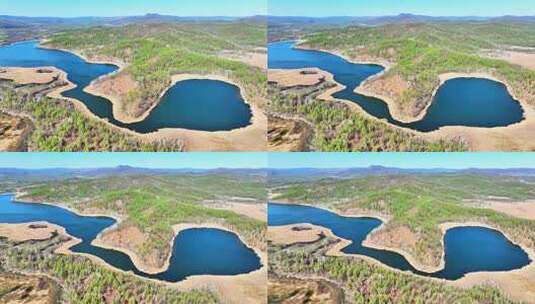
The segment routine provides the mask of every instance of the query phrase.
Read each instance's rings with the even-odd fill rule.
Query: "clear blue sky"
[[[289,16],[369,16],[396,15],[402,13],[408,13],[435,16],[490,16],[513,15],[535,15],[535,0],[510,0],[506,1],[502,0],[269,0],[268,9],[268,15]]]
[[[48,16],[65,17],[88,16],[122,16],[143,15],[149,13],[155,13],[179,16],[248,16],[261,14],[266,15],[267,0],[140,0],[37,0],[0,0],[0,15],[33,16]]]
[[[113,167],[121,165],[126,165],[147,168],[199,168],[203,169],[218,168],[265,168],[267,160],[265,153],[149,153],[29,153],[0,153],[0,167],[19,168],[29,168],[33,169],[40,168],[92,168]]]
[[[522,167],[535,168],[535,153],[319,153],[270,153],[268,163],[269,168],[303,168],[307,167],[318,168],[336,168],[367,167],[373,165],[377,165],[401,168],[449,168],[455,169],[470,168],[518,168]]]
[[[366,167],[376,165],[403,168],[517,168],[522,167],[535,168],[535,153],[268,153],[218,153],[211,153],[0,153],[0,167],[21,168],[81,168],[114,167],[120,165],[125,165],[148,168],[267,168],[302,168],[306,167],[331,168]]]

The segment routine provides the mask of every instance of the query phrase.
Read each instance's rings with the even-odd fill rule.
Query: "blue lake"
[[[148,274],[138,270],[131,260],[129,256],[119,251],[91,245],[92,241],[105,229],[115,224],[115,220],[108,217],[80,216],[66,209],[46,204],[17,202],[11,194],[0,195],[0,223],[24,223],[38,221],[46,221],[64,227],[69,234],[83,241],[72,247],[73,252],[90,254],[100,258],[110,265],[119,269],[132,272],[143,277],[171,282],[177,282],[194,275],[233,275],[247,273],[261,268],[261,261],[254,251],[243,244],[236,234],[218,229],[206,228],[196,228],[183,230],[175,238],[171,254],[170,265],[166,271],[156,274]]]
[[[129,129],[139,133],[151,133],[163,128],[181,128],[208,131],[224,131],[244,127],[250,124],[252,113],[249,105],[245,103],[237,86],[222,81],[205,79],[180,81],[167,90],[159,103],[144,120],[134,123],[124,123],[115,119],[113,115],[112,104],[108,99],[93,95],[83,91],[93,80],[116,71],[118,69],[115,65],[89,63],[74,54],[64,51],[38,48],[38,41],[27,41],[0,47],[0,66],[11,67],[31,67],[52,66],[60,69],[68,73],[68,79],[78,87],[62,93],[63,96],[74,98],[82,102],[97,117],[106,119],[111,123],[119,127]]]
[[[531,263],[529,256],[518,246],[509,241],[503,234],[495,230],[482,227],[458,227],[447,230],[444,237],[445,255],[445,267],[441,270],[433,273],[429,273],[417,270],[406,260],[404,256],[393,251],[376,249],[363,246],[362,243],[371,232],[383,223],[380,219],[364,217],[358,218],[341,216],[323,209],[306,206],[269,203],[268,208],[268,225],[277,226],[304,223],[309,223],[330,229],[336,236],[352,241],[350,245],[342,249],[343,253],[368,256],[388,266],[404,271],[409,271],[417,275],[454,280],[458,279],[471,272],[486,271],[507,271],[521,268]]]
[[[387,103],[380,99],[353,92],[364,80],[383,71],[383,66],[368,64],[355,64],[333,54],[320,51],[295,49],[295,41],[268,43],[268,68],[273,69],[294,69],[315,67],[333,74],[335,81],[345,86],[346,88],[334,94],[335,98],[347,100],[356,103],[366,112],[379,119],[383,119],[394,125],[423,132],[429,132],[445,126],[493,127],[506,126],[523,120],[524,112],[519,102],[513,99],[503,84],[492,80],[476,78],[456,78],[445,82],[438,90],[427,112],[421,120],[409,123],[399,121],[392,117]]]

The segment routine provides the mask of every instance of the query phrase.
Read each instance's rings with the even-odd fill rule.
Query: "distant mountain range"
[[[94,178],[115,175],[162,175],[185,174],[220,174],[243,175],[266,175],[265,169],[241,169],[227,168],[205,169],[185,168],[173,169],[146,168],[127,166],[116,166],[118,167],[98,168],[57,168],[35,169],[0,168],[0,179],[5,178],[9,178],[13,179],[30,177],[39,178],[45,177],[54,178],[85,177],[89,177]]]
[[[275,24],[328,25],[378,25],[390,23],[411,23],[434,22],[462,22],[471,21],[478,22],[482,21],[497,22],[535,22],[535,16],[509,16],[491,17],[469,16],[431,16],[408,14],[398,14],[400,15],[386,16],[340,16],[318,17],[292,16],[268,16],[268,24]]]
[[[239,17],[217,16],[212,16],[208,17],[202,16],[175,16],[155,14],[148,14],[140,16],[97,17],[74,17],[70,18],[54,17],[30,17],[18,16],[0,15],[0,28],[11,29],[32,26],[77,26],[100,25],[121,25],[133,23],[147,23],[170,22],[191,22],[222,21],[233,21],[237,20],[250,21],[265,21],[267,17],[263,16]]]
[[[233,17],[223,16],[175,16],[155,14],[148,14],[140,16],[97,17],[92,16],[67,18],[59,17],[28,17],[20,16],[0,15],[0,31],[7,35],[2,43],[7,44],[18,41],[25,40],[38,39],[63,30],[67,28],[72,28],[94,26],[119,26],[131,24],[170,23],[177,22],[185,23],[206,22],[229,22],[260,23],[264,24],[268,21],[266,16]]]
[[[485,175],[508,176],[535,176],[535,168],[516,168],[494,169],[471,168],[463,169],[445,169],[441,168],[419,169],[411,169],[377,166],[369,166],[371,167],[351,168],[303,168],[281,169],[267,169],[268,176],[277,179],[300,179],[305,180],[321,178],[349,178],[370,175],[397,175],[401,174],[414,175],[443,174],[464,174]]]
[[[475,168],[459,169],[444,169],[440,168],[422,169],[412,169],[376,166],[353,168],[307,168],[273,169],[260,168],[254,169],[225,168],[207,169],[184,168],[176,169],[161,169],[126,166],[118,166],[106,168],[58,168],[34,169],[0,168],[0,179],[25,181],[36,180],[59,180],[69,178],[101,178],[110,176],[141,175],[204,175],[211,174],[241,176],[248,178],[259,177],[263,178],[267,176],[277,182],[314,180],[328,178],[352,178],[370,175],[398,175],[402,174],[411,175],[454,174],[462,174],[506,176],[535,177],[535,168],[486,169]]]
[[[100,25],[121,25],[133,23],[187,22],[228,21],[268,22],[272,24],[330,25],[346,25],[350,24],[361,25],[377,25],[389,23],[443,22],[476,21],[513,22],[535,22],[535,16],[508,16],[492,17],[470,16],[430,16],[410,14],[403,14],[388,16],[340,16],[318,17],[294,16],[269,16],[261,15],[245,17],[213,16],[178,16],[155,14],[148,14],[137,16],[97,17],[88,16],[86,17],[30,17],[20,16],[0,15],[0,28],[9,29],[21,28],[31,26],[77,26]]]
[[[382,174],[424,174],[447,173],[481,174],[498,175],[506,175],[535,176],[535,168],[512,168],[496,169],[478,168],[456,169],[434,168],[401,168],[381,166],[377,166],[345,168],[301,168],[279,169],[253,168],[220,168],[208,169],[186,168],[173,168],[169,169],[157,168],[148,168],[129,166],[118,166],[114,167],[94,168],[55,168],[35,169],[13,168],[0,168],[0,176],[17,175],[69,175],[92,176],[120,174],[174,174],[178,173],[213,174],[268,174],[272,176],[296,176],[303,175],[307,176],[320,175],[324,177],[332,176],[339,177],[359,175]]]
[[[132,24],[166,23],[177,22],[241,22],[269,24],[269,42],[284,39],[292,39],[298,37],[300,32],[319,28],[340,27],[353,25],[374,26],[390,23],[452,22],[510,22],[535,23],[535,16],[511,16],[489,17],[468,16],[460,17],[442,17],[408,14],[401,14],[393,16],[342,16],[320,17],[288,16],[270,16],[262,15],[243,17],[215,16],[176,16],[156,14],[148,14],[137,16],[97,17],[92,16],[67,18],[57,17],[32,17],[0,15],[0,28],[7,36],[2,43],[6,44],[23,40],[38,39],[70,27],[103,26],[118,26]]]

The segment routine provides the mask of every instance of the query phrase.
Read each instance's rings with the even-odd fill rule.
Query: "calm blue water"
[[[63,70],[68,73],[68,79],[78,86],[73,89],[62,93],[63,96],[74,98],[83,102],[92,113],[101,118],[105,118],[113,124],[125,128],[141,133],[150,133],[162,128],[182,128],[209,131],[221,131],[239,128],[249,125],[252,115],[249,105],[244,102],[238,87],[225,82],[213,80],[188,80],[179,82],[167,91],[157,107],[142,121],[135,123],[123,123],[115,119],[113,115],[111,102],[107,99],[90,94],[83,91],[94,79],[116,71],[117,67],[113,65],[88,63],[81,58],[68,52],[38,48],[38,41],[28,41],[0,47],[0,66],[17,67],[30,67],[53,66]]]
[[[480,227],[460,227],[449,229],[444,237],[445,251],[445,265],[444,269],[434,273],[428,273],[417,270],[401,255],[392,251],[369,248],[361,245],[371,231],[383,224],[380,220],[373,218],[360,218],[344,217],[322,209],[306,206],[269,203],[268,210],[268,222],[270,226],[275,226],[304,223],[309,223],[331,229],[333,233],[339,237],[353,241],[350,245],[342,249],[343,253],[364,255],[375,259],[388,266],[420,275],[451,280],[456,280],[471,272],[486,271],[506,271],[520,268],[527,265],[531,262],[527,254],[518,246],[512,243],[496,230]]]
[[[18,202],[13,200],[13,194],[0,195],[0,223],[24,223],[36,221],[46,221],[64,227],[69,234],[83,241],[70,249],[75,252],[91,254],[100,258],[110,265],[125,271],[131,271],[136,274],[144,277],[172,282],[180,281],[189,276],[205,274],[218,275],[234,275],[253,271],[261,267],[260,259],[253,250],[245,246],[235,234],[218,229],[198,228],[185,230],[179,233],[174,241],[169,268],[164,272],[156,274],[148,274],[138,270],[127,255],[117,250],[107,249],[91,245],[91,243],[101,231],[116,223],[114,219],[106,217],[98,217],[80,216],[65,209],[50,205]]]
[[[405,123],[398,121],[392,117],[387,104],[379,99],[358,94],[353,92],[364,80],[383,71],[383,67],[376,65],[351,63],[338,56],[329,53],[318,51],[293,49],[294,41],[272,43],[268,45],[268,66],[272,69],[291,69],[316,67],[331,73],[336,81],[347,88],[332,95],[336,98],[347,100],[357,103],[364,111],[379,119],[384,119],[391,124],[424,132],[432,131],[444,126],[453,126],[458,125],[474,127],[491,127],[506,126],[523,120],[523,110],[519,103],[511,97],[503,84],[488,79],[468,78],[459,78],[445,82],[439,89],[427,113],[421,120],[410,123]]]

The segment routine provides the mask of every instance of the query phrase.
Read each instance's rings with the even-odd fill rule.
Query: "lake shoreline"
[[[373,234],[383,229],[388,221],[391,220],[386,215],[382,215],[378,213],[373,214],[364,212],[352,213],[342,212],[322,206],[316,206],[311,204],[307,204],[277,201],[276,203],[311,207],[320,209],[343,217],[360,218],[373,218],[381,220],[381,224],[371,231],[362,242],[362,246],[380,250],[388,250],[400,254],[417,270],[424,272],[430,273],[444,269],[444,259],[441,260],[440,266],[436,266],[424,265],[416,259],[408,252],[400,248],[389,247],[374,243],[369,240]],[[322,227],[328,231],[338,239],[342,241],[327,252],[334,256],[355,256],[385,267],[389,269],[404,273],[410,273],[417,276],[411,272],[403,271],[393,267],[386,265],[375,259],[361,254],[342,253],[342,249],[351,244],[352,241],[338,236],[330,229],[326,227]]]
[[[264,277],[267,282],[267,254],[258,248],[249,244],[240,234],[233,230],[216,223],[205,223],[203,224],[178,224],[173,226],[174,236],[170,241],[171,249],[166,260],[165,266],[169,267],[170,260],[172,253],[172,249],[176,238],[180,232],[189,229],[213,228],[229,232],[235,234],[247,248],[253,250],[255,254],[259,257],[261,265],[260,268],[247,273],[232,275],[195,275],[189,276],[182,280],[177,282],[170,282],[163,280],[149,278],[135,274],[130,271],[125,271],[109,264],[100,258],[91,254],[75,252],[70,249],[83,241],[66,233],[67,236],[71,237],[71,240],[61,245],[55,252],[61,254],[68,254],[84,256],[96,263],[109,269],[126,274],[133,275],[142,279],[151,281],[162,284],[182,290],[200,289],[200,286],[211,288],[214,286],[219,286],[218,291],[232,298],[234,288],[260,288],[265,285],[260,282]],[[138,255],[127,249],[117,246],[113,246],[102,242],[101,237],[104,232],[114,230],[123,218],[117,215],[110,215],[99,213],[83,213],[73,209],[62,203],[51,203],[34,201],[26,198],[18,202],[22,203],[45,204],[65,209],[80,216],[100,216],[116,219],[115,223],[100,232],[91,243],[92,245],[104,248],[116,250],[128,255],[135,267],[144,272],[144,264]],[[25,194],[17,191],[13,197],[13,200]],[[262,295],[267,296],[267,291]],[[238,300],[232,303],[240,303]],[[160,270],[165,271],[162,267]]]
[[[107,119],[101,118],[92,113],[82,101],[76,99],[63,96],[63,92],[76,88],[76,85],[70,82],[68,86],[58,87],[47,95],[52,98],[57,98],[72,101],[76,109],[91,119],[96,119],[122,132],[135,137],[140,140],[147,143],[161,142],[178,140],[183,147],[181,151],[264,151],[267,146],[267,140],[264,135],[267,128],[267,116],[260,107],[246,98],[243,86],[225,78],[220,80],[227,82],[240,88],[242,100],[250,106],[252,116],[249,125],[241,128],[237,128],[229,131],[205,131],[175,128],[163,128],[151,133],[139,133],[126,128],[122,128],[109,122]],[[71,53],[91,63],[107,64],[119,66],[120,70],[104,75],[101,77],[108,77],[117,73],[126,65],[122,62],[111,60],[92,60],[84,56],[80,52],[47,46],[40,45],[37,47],[63,51]],[[196,75],[191,79],[201,79],[207,75]],[[220,78],[223,76],[217,75],[216,77]]]
[[[384,228],[386,222],[388,221],[386,216],[367,214],[362,212],[349,214],[344,212],[336,211],[325,207],[284,201],[275,201],[272,203],[311,207],[320,209],[344,217],[362,218],[364,217],[380,219],[383,223],[370,232],[362,243],[363,246],[375,249],[392,251],[401,255],[417,270],[428,273],[439,271],[445,268],[445,256],[444,239],[446,232],[450,229],[458,227],[482,227],[494,230],[500,233],[510,242],[515,245],[520,247],[529,257],[531,261],[529,264],[521,268],[508,271],[491,271],[471,272],[473,273],[486,274],[490,276],[500,273],[508,274],[514,272],[521,272],[533,267],[535,269],[535,250],[514,242],[508,234],[496,228],[484,223],[469,221],[465,223],[453,222],[448,222],[440,224],[440,228],[442,232],[441,242],[442,246],[442,252],[440,266],[433,266],[425,265],[416,260],[411,254],[402,249],[379,245],[368,241],[372,234]],[[386,268],[403,273],[407,273],[419,277],[423,277],[409,271],[402,271],[398,269],[384,264],[379,261],[367,256],[359,254],[350,254],[340,251],[353,241],[338,237],[327,227],[318,226],[330,231],[333,236],[342,241],[327,252],[334,256],[353,256],[361,258]],[[441,281],[454,282],[462,282],[465,277],[469,274],[455,280],[450,280],[431,277],[424,277],[430,279]],[[291,226],[292,225],[274,226],[275,227]],[[311,224],[305,222],[301,224]]]
[[[190,229],[209,228],[217,229],[235,234],[246,247],[253,250],[260,260],[261,267],[248,273],[221,276],[215,275],[202,275],[190,276],[179,282],[173,283],[174,286],[182,290],[187,290],[200,287],[215,288],[220,295],[231,303],[263,303],[267,297],[267,274],[268,260],[267,253],[254,246],[250,245],[239,233],[219,223],[204,223],[196,224],[188,223],[178,224],[172,226],[176,236],[182,231]],[[236,288],[244,290],[241,292],[236,292]],[[252,288],[255,292],[250,292]]]
[[[535,136],[531,131],[535,126],[535,110],[523,101],[517,98],[511,86],[507,83],[487,73],[444,73],[440,75],[440,82],[433,92],[431,100],[416,118],[405,119],[408,123],[420,120],[424,117],[431,104],[434,97],[444,82],[451,79],[460,78],[482,78],[498,82],[505,86],[509,95],[518,103],[523,112],[523,120],[504,126],[488,127],[450,126],[443,126],[436,130],[428,132],[421,132],[413,129],[401,127],[388,122],[383,119],[379,119],[363,110],[359,105],[354,102],[333,97],[332,95],[346,88],[346,87],[336,82],[337,87],[327,90],[318,97],[322,99],[341,102],[358,111],[368,117],[402,131],[406,131],[423,139],[434,142],[446,139],[461,139],[466,141],[470,151],[501,151],[505,149],[510,149],[514,151],[527,151],[535,149]],[[386,68],[383,72],[370,76],[355,88],[354,92],[366,96],[379,98],[387,104],[393,118],[401,122],[405,121],[403,117],[394,112],[397,107],[391,99],[363,89],[364,84],[384,74],[391,67],[387,65],[382,66]],[[336,51],[325,49],[314,49],[295,44],[294,48],[306,50],[312,50],[330,53],[352,63],[359,64],[368,64],[383,65],[381,59],[375,62],[363,61],[355,61]]]
[[[263,139],[262,135],[267,128],[267,116],[255,103],[249,102],[245,96],[243,87],[227,78],[216,74],[215,73],[212,77],[238,87],[240,90],[243,101],[250,106],[251,114],[250,124],[244,127],[238,128],[228,131],[209,131],[195,130],[180,128],[162,128],[156,131],[149,133],[139,133],[129,129],[120,127],[111,123],[106,119],[99,117],[90,111],[82,101],[72,98],[63,96],[62,93],[77,87],[74,83],[68,81],[69,85],[56,88],[47,95],[48,97],[62,99],[73,102],[75,108],[89,118],[98,120],[117,130],[125,133],[147,143],[152,143],[160,141],[173,141],[178,140],[183,146],[182,151],[263,151],[267,148],[267,139]],[[125,68],[125,64],[119,61],[109,60],[91,60],[79,52],[65,49],[51,47],[41,45],[47,41],[37,45],[40,48],[63,51],[71,53],[90,63],[113,65],[120,69],[110,73],[100,77],[108,77],[117,73]],[[193,79],[203,79],[207,75],[196,75],[193,77],[189,74],[177,74],[174,81],[175,85],[183,75],[187,75]],[[94,94],[93,93],[85,91],[90,94]],[[153,106],[159,105],[159,102]],[[161,94],[165,94],[166,90]],[[145,114],[148,115],[150,111]]]
[[[305,41],[298,41],[293,48],[305,50],[325,52],[339,57],[353,64],[376,65],[383,67],[383,71],[370,76],[360,83],[354,90],[354,92],[363,95],[380,99],[388,105],[388,109],[392,117],[396,120],[403,123],[411,123],[419,121],[424,118],[438,91],[443,84],[449,80],[460,78],[467,78],[488,79],[500,83],[505,86],[509,95],[517,102],[518,102],[523,111],[527,104],[521,101],[514,93],[513,89],[507,82],[496,77],[486,72],[453,72],[443,73],[439,75],[439,84],[434,89],[430,100],[426,105],[424,109],[415,116],[409,116],[402,113],[398,107],[398,103],[393,100],[389,97],[376,92],[373,92],[364,88],[366,84],[385,75],[389,71],[391,70],[394,64],[383,58],[377,58],[374,60],[367,59],[361,60],[358,58],[351,58],[335,50],[321,48],[317,49],[301,43]],[[414,130],[419,133],[429,133]],[[339,86],[345,87],[337,83]]]
[[[42,202],[28,198],[21,198],[27,193],[18,192],[14,195],[13,200],[19,203],[38,204],[42,204],[61,208],[79,216],[88,217],[104,217],[114,219],[115,223],[101,231],[99,233],[91,243],[91,245],[108,249],[116,250],[124,253],[128,255],[138,270],[145,272],[148,274],[155,274],[167,270],[172,253],[171,249],[169,253],[164,266],[152,269],[152,267],[146,265],[138,255],[129,249],[118,246],[111,245],[102,240],[102,235],[117,228],[118,225],[124,221],[124,219],[121,215],[115,214],[109,214],[102,212],[83,212],[73,208],[63,203]],[[205,224],[177,224],[173,226],[174,236],[170,242],[170,247],[172,250],[176,236],[182,231],[187,229],[202,228],[212,228],[226,231],[237,235],[241,242],[254,251],[260,257],[261,251],[253,246],[248,245],[248,244],[239,233],[216,223],[207,223]],[[72,252],[75,254],[83,254],[85,253]],[[144,268],[148,270],[146,272]],[[108,265],[113,268],[115,267]]]

